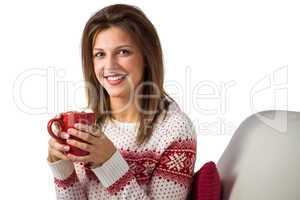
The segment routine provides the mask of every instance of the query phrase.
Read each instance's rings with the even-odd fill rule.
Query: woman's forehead
[[[130,46],[134,47],[135,46],[135,42],[134,42],[129,34],[125,31],[120,28],[116,27],[112,27],[101,31],[97,34],[95,38],[94,49],[99,49],[108,50],[118,48],[122,46]]]

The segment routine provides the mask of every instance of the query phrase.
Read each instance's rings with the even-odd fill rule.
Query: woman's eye
[[[104,55],[104,53],[100,52],[97,53],[93,56],[96,57],[103,57]]]
[[[130,53],[129,50],[125,49],[123,49],[118,52],[122,55],[128,55]]]

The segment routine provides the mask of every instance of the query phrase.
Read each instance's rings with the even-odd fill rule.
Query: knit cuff
[[[99,167],[93,168],[92,170],[96,175],[101,182],[103,186],[107,188],[108,187],[115,183],[118,180],[124,175],[125,175],[127,171],[128,173],[129,167],[127,163],[118,150],[116,150],[116,152],[112,155],[113,156],[109,159]]]
[[[62,180],[66,179],[71,176],[71,175],[74,171],[75,170],[74,166],[72,162],[68,160],[58,160],[60,161],[52,162],[52,163],[48,161],[48,164],[51,169],[53,174],[55,178]]]

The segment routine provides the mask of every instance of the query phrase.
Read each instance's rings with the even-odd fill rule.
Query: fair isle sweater
[[[148,141],[139,146],[135,142],[138,124],[121,122],[115,120],[106,123],[102,131],[116,146],[117,150],[106,162],[99,167],[90,169],[80,162],[73,163],[67,160],[62,160],[52,163],[48,163],[53,173],[55,188],[57,199],[92,200],[131,199],[129,200],[140,199],[182,200],[187,198],[190,191],[196,156],[196,135],[194,126],[189,118],[179,107],[174,101],[169,107],[165,120],[161,116],[154,126],[152,135]]]

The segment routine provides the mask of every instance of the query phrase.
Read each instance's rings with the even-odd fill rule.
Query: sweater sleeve
[[[87,200],[87,198],[82,186],[78,179],[74,166],[72,162],[67,160],[62,160],[51,163],[48,160],[48,164],[50,167],[54,176],[54,180],[55,186],[56,196],[58,200],[63,199],[70,199]]]
[[[112,197],[119,199],[142,199],[147,200],[151,199],[155,200],[159,199],[164,200],[170,199],[175,200],[182,200],[187,198],[190,190],[195,162],[196,150],[196,139],[194,134],[194,137],[188,138],[179,138],[173,141],[165,150],[156,165],[149,183],[148,183],[146,191],[139,185],[137,180],[126,161],[122,156],[120,152],[118,151],[106,162],[100,167],[92,169],[100,181]]]

